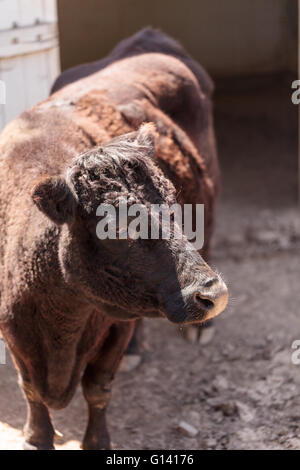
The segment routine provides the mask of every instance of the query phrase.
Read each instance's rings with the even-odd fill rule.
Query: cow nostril
[[[212,278],[205,282],[203,286],[206,288],[209,288],[210,287],[218,281],[218,279],[216,278]]]
[[[214,303],[210,300],[202,296],[199,292],[195,292],[194,295],[194,302],[198,304],[205,308],[205,310],[210,310],[214,307]]]

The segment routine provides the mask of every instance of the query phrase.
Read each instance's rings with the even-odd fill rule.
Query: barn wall
[[[216,77],[245,75],[277,71],[288,68],[296,71],[297,65],[297,0],[162,0],[84,0],[58,0],[58,9],[61,45],[61,60],[63,69],[83,62],[95,60],[107,54],[118,41],[145,26],[150,25],[160,28],[181,40],[188,50]]]

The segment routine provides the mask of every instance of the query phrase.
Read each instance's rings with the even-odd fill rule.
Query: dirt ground
[[[219,207],[214,241],[213,264],[224,276],[230,288],[231,299],[228,310],[215,321],[215,335],[208,345],[188,344],[172,325],[162,320],[147,321],[146,328],[148,347],[143,364],[136,371],[119,373],[114,388],[109,414],[110,429],[115,449],[300,449],[300,365],[293,365],[291,359],[293,341],[300,338],[300,264],[299,259],[300,237],[299,213],[297,207],[297,110],[290,100],[290,77],[258,80],[221,86],[216,97],[216,126],[223,177],[223,192]],[[22,428],[25,418],[25,405],[17,384],[14,368],[8,358],[8,364],[0,366],[0,449],[20,449],[22,440]],[[79,389],[68,409],[53,413],[56,428],[65,435],[58,449],[78,449],[86,422],[86,407]],[[186,437],[178,429],[178,423],[183,420],[199,431],[195,437]]]

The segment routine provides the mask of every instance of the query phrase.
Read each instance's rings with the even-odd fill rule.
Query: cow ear
[[[31,196],[38,209],[50,218],[54,222],[57,224],[69,223],[72,219],[75,211],[76,202],[71,190],[66,182],[64,178],[46,177],[34,186],[31,192]]]
[[[137,133],[136,139],[139,145],[144,146],[147,148],[147,152],[150,157],[154,159],[155,153],[155,141],[157,136],[157,132],[154,124],[152,123],[146,123],[141,125]]]

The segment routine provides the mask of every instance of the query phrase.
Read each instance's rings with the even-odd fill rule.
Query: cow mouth
[[[196,325],[201,325],[205,324],[208,320],[206,312],[198,312],[197,314],[197,318],[192,318],[192,316],[188,313],[190,312],[179,311],[175,311],[177,312],[168,312],[168,314],[165,313],[164,316],[167,319],[171,322],[179,326]]]
[[[189,319],[183,323],[182,322],[182,326],[195,325],[203,326],[204,325],[209,321],[209,317],[208,319],[205,312],[199,314],[204,316],[202,317],[204,318],[199,317],[201,318],[193,319]]]
[[[201,325],[205,323],[208,319],[208,312],[204,309],[197,308],[197,310],[193,309],[190,305],[187,305],[183,299],[177,299],[177,302],[169,301],[166,302],[162,305],[160,305],[160,311],[163,317],[175,324],[179,326],[194,325]]]

